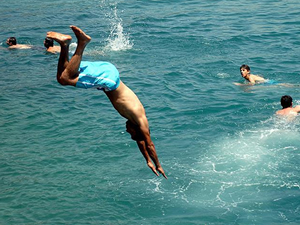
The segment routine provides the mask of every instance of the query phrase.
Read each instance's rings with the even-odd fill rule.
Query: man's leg
[[[56,41],[61,45],[61,51],[58,66],[57,75],[57,79],[60,84],[65,85],[70,85],[75,86],[77,82],[79,73],[78,71],[82,59],[82,55],[86,46],[90,41],[91,40],[90,36],[86,35],[81,29],[75,26],[70,26],[74,33],[77,38],[77,47],[74,54],[69,62],[68,61],[68,57],[69,45],[71,40],[71,36],[67,35],[60,35],[62,34],[52,32],[52,37],[49,33],[49,37],[54,39]]]
[[[60,55],[57,68],[57,81],[61,84],[63,85],[63,83],[61,80],[61,75],[67,66],[69,62],[69,45],[72,39],[73,38],[69,35],[65,35],[60,33],[54,32],[47,32],[47,37],[52,39],[59,43],[61,48]]]

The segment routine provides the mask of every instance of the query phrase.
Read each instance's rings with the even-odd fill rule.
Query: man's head
[[[6,42],[9,46],[16,45],[17,43],[16,38],[15,37],[12,37],[8,38]]]
[[[53,40],[49,38],[45,38],[44,42],[44,46],[48,49],[49,47],[53,47],[54,43],[53,45]]]
[[[245,78],[249,73],[250,75],[250,67],[247,65],[243,64],[240,68],[240,72],[243,78],[244,77]]]
[[[140,141],[144,140],[143,136],[140,130],[138,125],[135,124],[128,120],[126,123],[126,131],[130,134],[132,139],[136,141]]]
[[[292,107],[292,97],[288,95],[285,95],[281,97],[281,104],[284,110],[284,108]]]

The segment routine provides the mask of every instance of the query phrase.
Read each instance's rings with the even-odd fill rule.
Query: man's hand
[[[148,162],[147,164],[150,169],[158,176],[159,176],[159,175],[156,170],[155,167],[152,162]]]
[[[166,176],[164,171],[162,167],[158,167],[156,168],[158,172],[162,174],[166,179],[168,179],[167,176]]]
[[[158,176],[159,176],[158,172],[161,173],[167,180],[167,178],[163,169],[161,168],[163,167],[157,167],[156,169],[152,162],[148,162],[147,164],[150,169]]]
[[[233,84],[239,86],[243,86],[241,85],[243,84],[239,83],[234,82]]]

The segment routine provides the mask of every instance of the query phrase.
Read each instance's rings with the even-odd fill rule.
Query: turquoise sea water
[[[275,117],[274,112],[281,107],[279,102],[281,95],[290,94],[294,99],[294,104],[300,104],[300,87],[266,86],[238,87],[232,82],[243,82],[238,70],[241,64],[249,64],[252,72],[283,83],[300,84],[299,54],[300,50],[300,2],[296,0],[275,1],[271,0],[224,0],[182,1],[147,0],[99,1],[59,0],[48,1],[26,0],[11,2],[2,2],[0,10],[0,68],[0,224],[171,224],[300,224],[300,165],[300,118],[290,121]],[[139,97],[145,107],[158,156],[169,179],[155,176],[147,167],[137,147],[125,130],[125,121],[113,108],[103,92],[95,90],[85,90],[61,86],[57,83],[55,78],[58,55],[46,53],[42,45],[47,31],[52,30],[74,36],[69,28],[71,24],[77,25],[94,39],[85,50],[84,60],[105,60],[114,63],[120,71],[121,78]],[[33,49],[23,50],[8,50],[5,41],[8,36],[16,36],[19,43],[34,45]],[[75,37],[71,47],[71,53],[76,48]]]

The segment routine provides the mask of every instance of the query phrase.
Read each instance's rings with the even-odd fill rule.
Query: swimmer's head
[[[132,139],[136,141],[140,141],[144,140],[143,136],[140,130],[138,125],[135,124],[128,120],[126,123],[126,131],[130,134]]]
[[[54,43],[53,45],[53,39],[47,38],[46,37],[44,41],[44,45],[48,50],[49,47],[53,47]]]
[[[16,45],[17,43],[16,38],[15,37],[12,37],[8,38],[6,42],[9,46]]]
[[[249,73],[250,75],[250,67],[247,65],[243,64],[240,68],[240,72],[242,77],[246,77]]]
[[[292,107],[292,101],[293,101],[291,96],[287,95],[285,95],[281,97],[281,104],[284,110],[284,108],[287,108]]]

